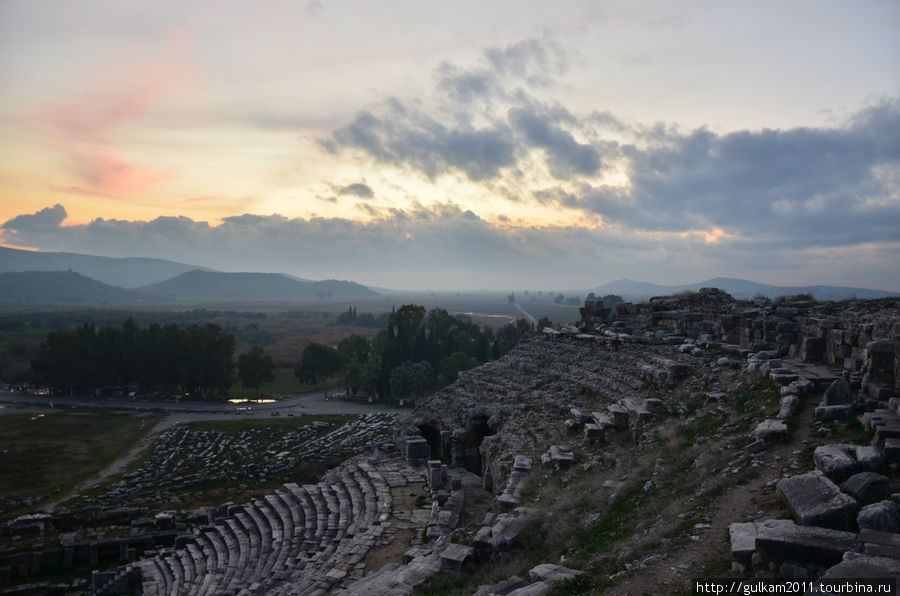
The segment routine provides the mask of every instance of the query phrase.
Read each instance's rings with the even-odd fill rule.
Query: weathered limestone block
[[[575,460],[572,450],[568,446],[552,445],[549,450],[541,456],[542,465],[547,466],[554,466],[558,468],[566,468],[574,464]]]
[[[587,423],[592,422],[592,416],[587,412],[574,407],[570,409],[570,413],[578,426],[583,425]]]
[[[816,526],[841,530],[850,530],[854,528],[858,505],[855,500],[842,492],[839,487],[820,472],[815,471],[783,479],[776,484],[777,492],[797,523],[806,526]]]
[[[821,363],[824,359],[826,348],[825,337],[807,337],[802,340],[800,347],[800,351],[799,358],[805,362],[814,363]]]
[[[756,549],[767,560],[787,560],[806,561],[828,565],[833,565],[840,562],[845,552],[854,548],[857,537],[855,533],[814,526],[800,526],[789,520],[769,520],[757,523]]]
[[[900,440],[900,424],[883,424],[875,427],[875,435],[873,438],[873,444],[880,447],[884,447],[886,441],[893,439],[896,440]],[[888,459],[889,463],[894,460]]]
[[[859,535],[859,542],[862,544],[864,553],[875,556],[885,556],[900,560],[900,535],[894,531],[890,531],[861,527]]]
[[[431,449],[426,440],[422,437],[412,437],[405,440],[405,450],[407,462],[411,465],[423,465],[431,458]]]
[[[592,414],[595,424],[604,430],[617,428],[615,424],[608,414],[600,412],[593,412]]]
[[[503,508],[510,509],[516,507],[520,504],[522,494],[532,467],[532,458],[522,455],[516,455],[514,459],[513,468],[503,492],[497,499],[498,504]]]
[[[885,457],[885,460],[889,463],[895,463],[900,462],[900,439],[895,439],[891,438],[884,441],[883,445]]]
[[[786,424],[781,419],[767,419],[757,425],[757,426],[751,434],[757,440],[763,440],[768,444],[787,439],[788,433],[788,429]]]
[[[617,404],[610,404],[607,409],[613,422],[618,429],[622,430],[628,428],[628,413],[625,408]]]
[[[866,344],[867,359],[866,363],[868,370],[868,380],[872,383],[893,386],[895,380],[894,373],[895,369],[894,356],[894,344],[893,340],[881,340],[870,342]]]
[[[780,409],[777,415],[778,419],[785,420],[794,415],[799,404],[799,397],[796,395],[787,395],[781,399]]]
[[[764,440],[756,440],[745,447],[745,451],[750,454],[756,454],[766,450],[768,446]]]
[[[865,529],[889,532],[896,532],[900,531],[900,509],[894,501],[888,500],[885,500],[862,507],[857,517],[857,523],[860,529]]]
[[[589,423],[584,426],[584,436],[587,441],[597,441],[603,438],[603,429],[599,426],[595,424]]]
[[[774,382],[779,385],[788,385],[791,383],[799,380],[799,374],[788,368],[775,368],[770,370],[768,377]]]
[[[442,571],[460,571],[468,560],[473,556],[474,548],[460,544],[451,543],[440,553],[440,563]]]
[[[845,379],[837,379],[826,389],[820,406],[834,406],[852,404],[853,398],[851,388]]]
[[[816,468],[830,478],[837,480],[842,480],[860,471],[860,466],[857,460],[853,458],[854,446],[843,444],[832,444],[818,447],[814,450],[813,455]]]
[[[845,405],[819,406],[815,407],[815,418],[822,421],[835,420],[844,420],[849,419],[852,413],[853,406],[849,404]]]
[[[753,522],[747,523],[732,523],[729,527],[729,533],[732,555],[735,560],[746,566],[750,566],[752,556],[756,550],[757,523]]]
[[[529,571],[529,579],[533,582],[548,582],[553,584],[576,577],[584,573],[579,570],[572,569],[559,565],[547,563],[543,563],[536,566]]]
[[[877,473],[868,471],[855,474],[849,478],[841,485],[841,489],[846,493],[864,503],[868,503],[880,500],[888,496],[890,492],[890,482],[889,478]]]
[[[640,423],[648,421],[652,418],[651,414],[644,406],[629,398],[625,398],[621,403],[628,413],[630,419],[635,422]]]
[[[862,471],[877,471],[883,466],[883,457],[874,447],[867,445],[857,445],[855,448],[855,453],[856,459]]]
[[[474,538],[474,552],[476,557],[480,560],[488,560],[493,556],[494,550],[492,535],[492,526],[486,526],[479,529]]]
[[[842,560],[827,570],[820,578],[825,579],[862,578],[900,578],[900,565],[897,560],[885,557],[879,557],[848,551],[844,555]]]
[[[512,513],[499,515],[496,522],[491,530],[492,545],[495,551],[505,551],[511,549],[520,534],[534,519],[534,514],[531,510],[523,508],[518,508]]]
[[[442,481],[442,462],[439,460],[428,460],[427,464],[429,485],[432,491],[435,491],[441,489]]]

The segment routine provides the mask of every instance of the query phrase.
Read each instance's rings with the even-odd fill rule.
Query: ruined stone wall
[[[780,357],[797,358],[807,363],[826,364],[860,376],[863,382],[876,387],[898,388],[900,381],[900,304],[896,301],[854,301],[838,304],[831,303],[797,302],[758,305],[748,302],[731,301],[716,308],[690,308],[673,297],[665,299],[655,299],[643,304],[619,303],[615,311],[615,318],[607,323],[611,328],[629,332],[642,331],[656,335],[660,332],[689,337],[696,340],[736,345],[757,351],[776,351]]]

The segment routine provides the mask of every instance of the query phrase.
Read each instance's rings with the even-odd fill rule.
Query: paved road
[[[182,414],[191,419],[217,418],[223,416],[241,415],[251,417],[259,417],[272,416],[275,411],[280,415],[295,414],[356,414],[386,411],[402,411],[395,407],[382,404],[371,404],[355,401],[325,400],[323,392],[288,397],[275,403],[249,404],[213,404],[202,402],[181,401],[177,402],[164,402],[108,398],[99,399],[35,396],[0,391],[0,402],[38,407],[104,407],[120,409],[148,410]]]

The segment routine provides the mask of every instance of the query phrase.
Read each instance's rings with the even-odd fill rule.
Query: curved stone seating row
[[[391,490],[376,466],[364,460],[348,463],[328,472],[319,483],[301,486],[289,483],[262,498],[229,508],[227,517],[188,536],[179,536],[174,547],[133,564],[140,567],[144,578],[144,594],[151,596],[190,594],[323,594],[346,579],[362,576],[362,562],[369,550],[380,540],[384,524],[391,515]]]

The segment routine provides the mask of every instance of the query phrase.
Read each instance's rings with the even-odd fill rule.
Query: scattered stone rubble
[[[193,430],[186,424],[179,424],[164,432],[156,442],[152,453],[139,469],[126,474],[104,494],[92,499],[92,505],[102,508],[120,506],[124,503],[148,506],[164,506],[202,484],[210,482],[240,483],[264,482],[268,479],[287,479],[297,464],[304,461],[325,462],[343,459],[361,452],[365,447],[389,440],[396,418],[391,414],[377,413],[362,415],[345,424],[316,421],[311,424],[278,432],[268,428],[254,428],[234,433],[225,433],[214,430]]]
[[[316,485],[285,487],[245,505],[230,505],[210,513],[206,524],[140,560],[94,580],[96,594],[113,593],[134,582],[139,572],[145,594],[260,593],[412,594],[439,573],[461,573],[514,549],[523,531],[540,519],[540,511],[522,506],[522,494],[535,463],[555,468],[603,466],[602,447],[610,442],[646,442],[667,415],[689,415],[671,397],[674,386],[700,368],[768,379],[779,389],[781,399],[776,416],[761,420],[746,439],[751,460],[777,442],[789,440],[802,400],[823,394],[814,416],[820,423],[859,416],[875,437],[871,445],[836,443],[818,447],[813,455],[816,470],[802,471],[796,461],[774,486],[789,519],[761,519],[729,526],[735,570],[744,576],[806,578],[900,575],[900,495],[895,473],[900,463],[900,398],[895,397],[900,375],[900,311],[897,304],[860,301],[837,305],[807,302],[739,303],[720,290],[704,289],[697,293],[652,299],[645,305],[622,303],[610,310],[591,303],[582,308],[583,328],[571,326],[522,343],[502,359],[463,373],[455,384],[430,397],[393,430],[402,459],[371,463],[358,458],[330,472]],[[157,482],[190,464],[229,481],[234,471],[214,457],[222,437],[190,436],[182,428],[172,431],[148,468],[127,479],[110,498],[128,497],[139,484]],[[271,446],[268,460],[253,471],[261,477],[278,477],[280,461],[333,456],[382,436],[390,420],[373,418],[367,424],[379,430],[358,442],[352,432],[331,439],[296,437],[293,443]],[[546,562],[531,569],[527,578],[513,576],[497,584],[480,586],[476,594],[544,594],[557,582],[573,579],[581,572]],[[484,488],[496,494],[496,509],[466,535],[458,526],[466,504],[458,469],[480,475]],[[393,527],[425,528],[421,542],[405,550],[402,562],[367,571],[363,562],[366,553],[385,540]],[[411,506],[399,522],[397,505],[414,485],[423,489],[428,482],[430,511]],[[178,473],[172,489],[185,490],[195,480],[190,473]],[[727,398],[725,392],[708,392],[709,402]],[[241,450],[239,440],[227,450]]]
[[[887,402],[871,399],[872,393],[885,398],[891,393],[883,387],[856,394],[844,378],[829,383],[814,417],[819,420],[846,419],[859,410],[877,406],[860,417],[875,434],[872,445],[830,444],[817,447],[812,454],[816,470],[782,478],[776,485],[777,493],[794,520],[773,519],[730,525],[732,554],[745,574],[755,571],[755,577],[822,578],[882,577],[900,578],[900,493],[892,492],[899,486],[881,471],[896,472],[900,458],[886,449],[893,428],[900,420],[900,399],[892,396]]]

